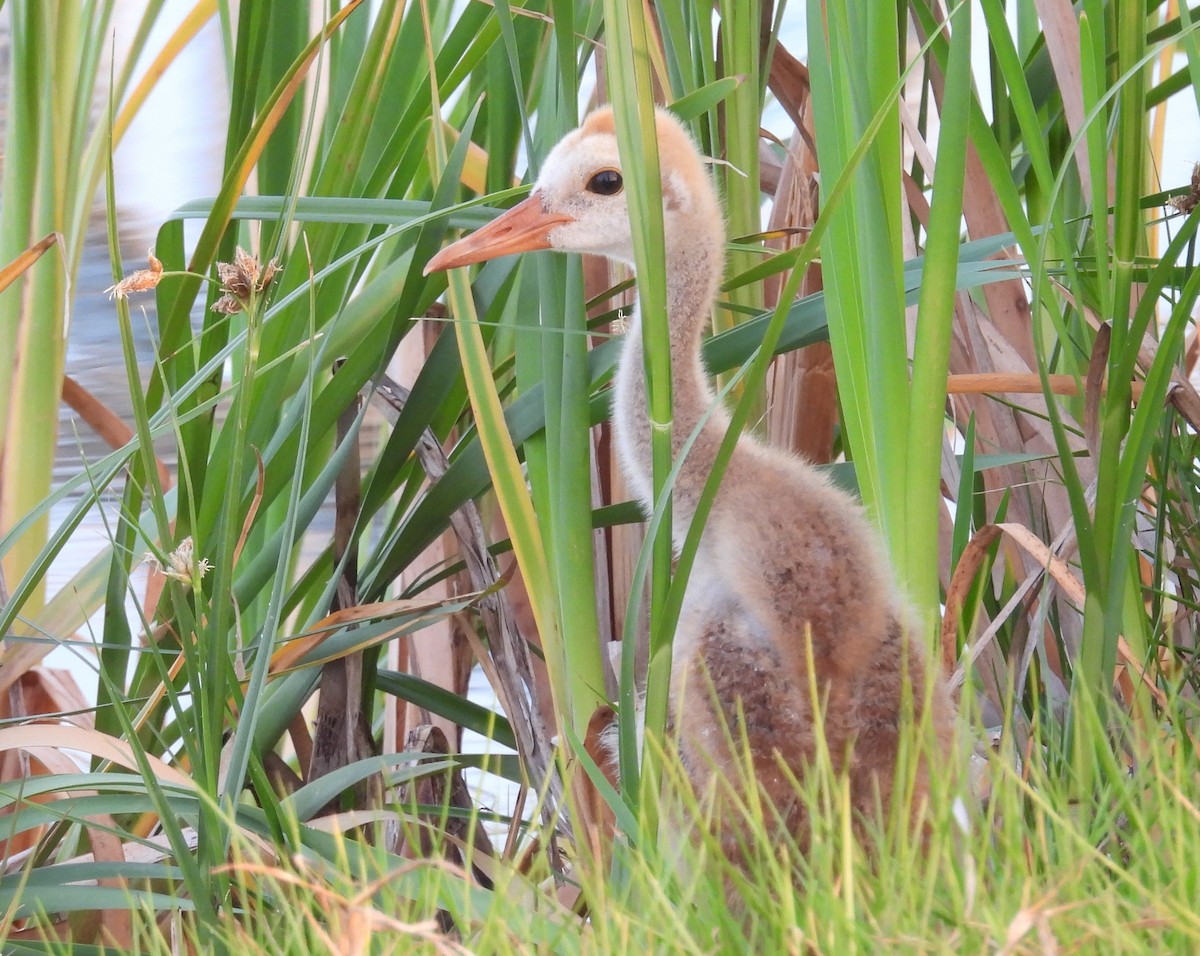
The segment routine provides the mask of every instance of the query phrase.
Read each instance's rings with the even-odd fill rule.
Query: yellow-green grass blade
[[[632,228],[652,451],[652,485],[656,501],[660,501],[672,464],[672,389],[670,343],[667,318],[661,183],[651,69],[651,34],[643,5],[626,0],[605,0],[604,5],[611,98],[615,109],[616,129]],[[650,646],[643,718],[649,735],[660,734],[666,723],[673,626],[665,612],[673,558],[670,503],[666,500],[663,521],[653,542],[648,621]],[[631,663],[623,667],[621,755],[622,779],[627,780],[629,799],[639,792],[637,743],[633,728],[632,688],[628,682]],[[634,642],[627,639],[622,653],[632,655]],[[647,787],[656,792],[653,773]],[[628,636],[632,622],[627,620],[625,631]]]
[[[925,254],[928,267],[923,274],[913,354],[907,465],[906,559],[904,563],[909,593],[930,632],[938,616],[940,596],[938,572],[938,523],[942,508],[940,468],[944,440],[946,391],[955,303],[971,91],[970,61],[971,11],[969,4],[961,3],[950,18],[950,54],[940,119],[937,159]]]
[[[831,221],[822,245],[823,276],[830,308],[830,338],[837,370],[845,439],[856,463],[863,502],[882,527],[891,554],[903,578],[909,577],[904,555],[906,486],[905,439],[909,433],[907,363],[899,264],[900,170],[899,127],[895,103],[898,76],[896,10],[888,6],[868,10],[856,4],[833,3],[809,6],[810,61],[818,153],[823,177],[839,176],[875,111],[887,108],[887,119],[875,131],[843,206],[826,211]]]

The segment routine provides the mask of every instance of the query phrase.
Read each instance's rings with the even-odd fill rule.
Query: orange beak
[[[548,213],[544,210],[541,197],[535,193],[473,233],[444,248],[430,260],[424,270],[424,274],[468,265],[516,253],[550,248],[549,233],[554,226],[573,221],[569,216]]]

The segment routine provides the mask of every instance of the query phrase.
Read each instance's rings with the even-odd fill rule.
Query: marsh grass
[[[658,839],[635,847],[619,839],[603,873],[570,868],[566,884],[548,878],[549,860],[536,860],[525,877],[510,866],[488,865],[496,883],[490,891],[469,887],[463,872],[443,862],[402,860],[336,835],[326,838],[320,855],[302,851],[284,859],[264,859],[262,845],[236,839],[230,865],[231,910],[206,943],[197,938],[194,913],[167,916],[168,934],[147,906],[134,907],[134,953],[175,953],[184,939],[199,944],[199,952],[558,953],[919,953],[1190,952],[1200,941],[1200,920],[1194,910],[1200,808],[1194,799],[1197,771],[1194,752],[1169,736],[1146,740],[1124,776],[1113,780],[1086,805],[1076,802],[1055,768],[1055,744],[1033,737],[1023,757],[1002,746],[976,768],[988,777],[986,802],[971,802],[948,776],[937,776],[920,828],[873,825],[856,838],[845,782],[823,762],[797,786],[799,795],[817,809],[810,847],[802,854],[792,841],[772,834],[767,810],[752,800],[743,808],[750,825],[741,865],[732,867],[705,828],[712,809],[677,791]],[[660,754],[668,787],[686,774],[667,754]],[[588,906],[582,916],[563,903],[581,883]],[[88,952],[63,943],[50,951]],[[45,950],[14,946],[13,952]]]
[[[201,2],[161,53],[169,59],[206,19],[220,16],[232,92],[224,177],[217,196],[182,206],[157,235],[153,370],[143,381],[132,351],[132,302],[115,303],[134,407],[133,438],[47,496],[32,465],[21,514],[5,512],[0,805],[0,937],[11,952],[555,952],[1190,952],[1200,943],[1197,712],[1197,424],[1193,182],[1149,181],[1167,94],[1196,91],[1196,21],[1169,4],[910,1],[877,16],[851,0],[801,4],[663,4],[654,23],[641,3],[348,3],[315,13],[308,0],[239,6]],[[706,355],[742,430],[829,434],[832,474],[861,492],[936,646],[962,694],[962,766],[935,766],[923,824],[857,822],[828,753],[796,784],[814,823],[803,854],[754,797],[717,802],[743,820],[742,868],[718,853],[709,798],[678,787],[682,771],[661,739],[675,620],[700,527],[678,557],[670,553],[670,456],[655,458],[660,505],[641,537],[602,429],[618,342],[609,327],[620,283],[577,261],[526,256],[446,279],[421,273],[447,232],[485,223],[582,111],[580,92],[597,73],[615,106],[636,219],[640,296],[661,301],[660,187],[646,130],[656,98],[671,105],[710,155],[737,235]],[[387,793],[468,761],[390,753],[311,774],[311,729],[302,717],[327,661],[360,653],[371,740],[404,740],[391,716],[408,702],[516,746],[517,757],[488,761],[537,807],[525,820],[487,819],[505,849],[494,859],[468,847],[465,870],[442,861],[437,826],[429,860],[403,859],[379,832],[417,812],[397,804],[349,810],[354,789],[381,778]],[[395,346],[434,321],[422,364],[363,473],[360,502],[340,516],[359,569],[354,606],[330,607],[350,560],[306,533],[346,466]],[[9,196],[53,147],[20,148],[28,127],[5,126],[4,280],[46,284],[23,298],[2,289],[4,311],[19,323],[69,318],[62,275],[20,253],[55,229],[74,252],[79,216],[46,222]],[[98,121],[88,111],[95,77],[83,76],[65,113],[75,137],[40,185],[60,184],[63,157],[82,157],[81,183],[100,182],[114,141],[146,92],[123,70]],[[497,692],[496,710],[397,668],[412,633],[465,620],[469,645]],[[593,707],[615,693],[624,788],[578,800]],[[251,313],[227,314],[212,276],[241,246],[283,266]],[[39,594],[47,569],[94,507],[110,529],[107,550],[46,605]],[[92,655],[101,695],[81,716],[37,664],[54,645]],[[645,323],[654,420],[671,423],[664,325]],[[57,16],[80,43],[109,6],[10,3],[15,14]],[[46,90],[36,43],[13,58],[12,110]],[[767,379],[774,354],[829,341],[832,362]],[[797,246],[780,252],[756,239],[760,201],[800,230]],[[461,570],[456,554],[425,556],[449,532],[472,572],[470,587],[444,597],[429,589]],[[770,100],[788,114],[787,142],[760,151],[759,127]],[[146,551],[183,565],[141,589],[133,572]],[[650,745],[641,753],[631,704],[644,665]],[[808,26],[807,75],[780,38],[797,17]],[[803,401],[813,370],[836,384],[837,402]],[[70,513],[43,541],[38,522],[65,500]],[[56,342],[22,339],[43,365],[54,366]],[[116,263],[117,199],[106,181],[109,238]],[[151,451],[162,440],[174,444],[174,479]],[[624,636],[616,681],[604,645]],[[102,630],[85,638],[85,621],[103,607]],[[966,55],[986,30],[987,63]],[[26,354],[4,338],[6,369]],[[484,520],[495,502],[505,530]]]

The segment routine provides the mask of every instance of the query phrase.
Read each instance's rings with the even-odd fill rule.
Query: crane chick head
[[[542,249],[595,254],[633,264],[633,243],[629,211],[612,110],[606,106],[589,115],[582,126],[568,134],[553,148],[529,197],[482,228],[442,250],[427,265],[425,273],[471,264],[513,253]],[[722,219],[716,196],[700,153],[684,127],[669,113],[659,110],[656,119],[663,201],[664,236],[667,252],[683,247],[696,230],[722,230]]]

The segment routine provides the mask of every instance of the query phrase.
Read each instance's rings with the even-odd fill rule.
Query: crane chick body
[[[922,648],[908,638],[904,607],[895,590],[882,544],[857,503],[798,458],[744,434],[737,442],[700,540],[674,640],[671,712],[683,760],[697,790],[735,786],[744,776],[743,761],[727,741],[746,741],[758,785],[802,842],[808,823],[789,776],[801,777],[817,752],[811,685],[821,694],[823,727],[830,754],[838,766],[849,749],[851,793],[857,809],[869,813],[878,798],[887,807],[895,765],[905,680],[918,713],[928,700],[940,750],[949,751],[953,713],[943,682],[932,677]],[[724,268],[725,230],[717,196],[699,152],[682,126],[667,113],[656,118],[662,181],[668,321],[671,346],[674,456],[699,427],[673,488],[673,535],[677,549],[686,534],[730,420],[709,386],[699,350]],[[443,268],[530,247],[598,254],[632,264],[633,243],[611,110],[601,108],[559,143],[547,158],[531,197],[493,224],[443,251],[429,268]],[[639,304],[625,338],[613,394],[613,420],[620,460],[627,480],[647,512],[652,508],[651,427],[647,413]],[[923,768],[916,789],[925,790]]]

